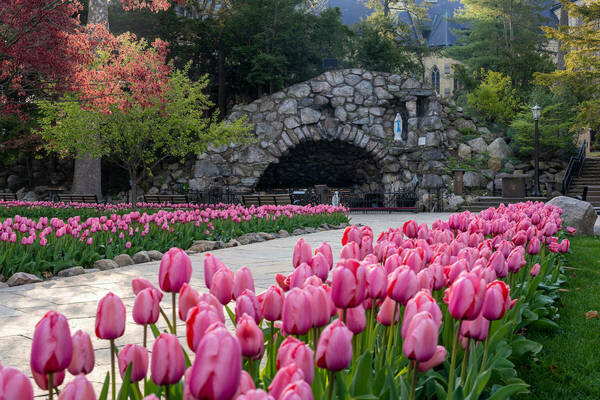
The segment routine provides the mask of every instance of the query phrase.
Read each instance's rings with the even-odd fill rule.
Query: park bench
[[[251,194],[247,195],[243,195],[242,198],[244,205],[247,207],[254,205],[254,206],[273,205],[288,205],[292,204],[292,200],[290,194]]]
[[[149,203],[159,203],[157,204],[164,203],[179,204],[188,203],[186,195],[178,194],[156,194],[154,195],[144,195],[144,202]]]
[[[99,203],[98,197],[94,194],[66,194],[60,193],[56,196],[59,202],[66,202],[87,203]]]
[[[16,201],[17,199],[17,197],[15,193],[0,193],[0,200],[5,201]]]

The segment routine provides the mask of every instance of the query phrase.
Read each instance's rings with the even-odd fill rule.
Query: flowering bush
[[[0,202],[0,210],[4,205],[10,210],[22,210],[46,214],[36,219],[15,214],[0,223],[0,273],[7,276],[19,271],[34,273],[50,270],[54,273],[74,265],[91,266],[97,259],[110,258],[122,253],[132,254],[141,250],[154,250],[165,251],[175,245],[186,249],[196,240],[227,240],[251,232],[276,232],[283,228],[289,231],[305,226],[316,227],[324,223],[338,224],[347,221],[344,208],[325,205],[311,206],[266,206],[246,208],[240,205],[199,206],[190,204],[176,205],[141,204],[142,210],[132,210],[130,205],[73,204],[70,208],[66,203],[52,203]],[[57,210],[66,214],[63,219],[53,216]],[[80,213],[89,215],[83,218]]]
[[[302,238],[294,248],[292,262],[295,269],[289,276],[277,275],[277,284],[256,296],[251,271],[245,267],[234,273],[212,254],[205,255],[204,274],[209,293],[201,294],[188,285],[192,266],[187,254],[175,248],[164,255],[159,270],[159,288],[144,278],[135,278],[131,285],[136,296],[132,313],[135,322],[144,326],[143,346],[130,344],[118,350],[113,341],[124,333],[127,315],[122,301],[110,292],[98,304],[95,336],[111,341],[112,369],[98,398],[117,398],[116,365],[122,378],[119,399],[217,399],[383,399],[413,398],[502,399],[527,391],[528,385],[516,376],[513,360],[540,351],[540,345],[522,336],[525,326],[555,327],[551,305],[561,282],[561,253],[569,251],[558,208],[540,203],[523,203],[486,210],[475,216],[467,212],[452,215],[448,221],[437,220],[432,227],[410,221],[401,228],[387,230],[375,242],[371,228],[351,226],[343,233],[341,257],[334,264],[330,245],[323,243],[314,251]],[[79,331],[71,337],[66,317],[50,310],[35,327],[30,363],[36,383],[52,397],[68,372],[77,376],[61,390],[59,399],[97,399],[87,377],[95,355],[87,334]],[[31,400],[32,385],[23,374],[11,368],[0,369],[0,397]],[[176,317],[185,321],[187,346],[181,346],[176,337]],[[160,306],[164,293],[170,293],[174,311],[169,317]],[[160,333],[155,324],[161,314],[170,331]],[[155,337],[150,357],[148,351],[147,326]],[[226,314],[236,329],[232,332],[224,326]]]

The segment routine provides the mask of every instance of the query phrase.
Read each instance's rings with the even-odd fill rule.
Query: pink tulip
[[[144,278],[134,278],[132,281],[132,286],[134,294],[137,295],[141,291],[144,289],[149,288],[155,289],[160,300],[162,300],[163,295],[161,291],[157,288],[148,280]]]
[[[262,331],[252,317],[244,313],[237,321],[236,330],[236,335],[241,346],[242,356],[256,360],[260,359],[262,357],[264,350],[264,337]]]
[[[204,275],[206,287],[210,289],[211,287],[213,277],[216,272],[221,268],[225,267],[225,264],[215,256],[209,253],[206,253],[204,261]]]
[[[313,275],[313,271],[311,267],[306,263],[302,263],[296,268],[290,276],[290,285],[289,283],[290,288],[299,287],[303,287],[304,283],[309,277]]]
[[[314,377],[314,352],[308,345],[292,336],[288,336],[281,344],[278,350],[277,355],[276,366],[278,370],[283,368],[291,364],[295,364],[298,368],[302,370],[304,378],[309,384],[312,384]]]
[[[303,380],[299,380],[289,384],[289,385],[285,387],[279,398],[281,400],[313,400],[313,395],[312,390],[309,384]]]
[[[160,400],[156,395],[152,394],[151,394],[141,399],[144,400]],[[188,399],[184,398],[184,400],[196,400],[194,399]]]
[[[251,271],[246,266],[242,266],[235,274],[234,278],[233,295],[235,300],[242,292],[247,289],[252,290],[250,291],[255,292],[254,283]]]
[[[118,366],[121,378],[123,378],[129,365],[131,364],[130,382],[138,382],[146,377],[148,368],[148,352],[146,348],[140,345],[128,344],[118,352]]]
[[[327,369],[331,371],[338,371],[344,369],[349,366],[352,359],[352,332],[346,327],[342,321],[336,319],[325,328],[319,338],[316,356],[316,363],[319,367]]]
[[[233,397],[234,399],[238,399],[239,397],[240,396],[245,394],[251,391],[256,389],[255,386],[254,382],[251,376],[246,371],[242,370],[241,373],[240,379],[240,383],[238,389]]]
[[[58,398],[60,400],[96,400],[96,396],[92,385],[87,379],[84,375],[77,375],[75,379],[65,386],[61,392]]]
[[[302,238],[300,238],[294,247],[293,254],[293,259],[292,263],[294,268],[297,268],[300,264],[305,263],[309,264],[312,257],[312,250],[310,245]]]
[[[186,283],[184,283],[181,288],[179,292],[178,304],[179,308],[178,311],[179,317],[182,321],[186,321],[188,311],[197,304],[200,300],[200,294],[196,290]],[[135,311],[135,304],[134,306],[134,313]]]
[[[366,267],[366,284],[367,296],[373,299],[385,298],[387,289],[387,277],[386,272],[384,268],[381,264],[374,264]]]
[[[360,259],[360,248],[358,243],[353,241],[349,242],[345,245],[343,247],[340,253],[340,260],[347,259]]]
[[[97,337],[101,339],[112,340],[121,337],[125,331],[126,313],[125,307],[121,299],[113,293],[109,293],[101,299],[98,304],[95,323],[95,332]]]
[[[183,351],[176,336],[172,334],[161,333],[156,340],[153,346],[151,364],[151,377],[153,382],[160,386],[173,384],[179,382],[185,371],[185,363]]]
[[[313,327],[322,327],[328,324],[330,319],[329,296],[328,294],[322,286],[317,286],[309,285],[303,290],[310,295],[309,296],[311,306],[312,324]]]
[[[279,287],[273,285],[265,292],[261,302],[261,313],[265,320],[273,322],[274,321],[281,319],[281,315],[285,296],[283,290]]]
[[[530,241],[527,247],[527,253],[531,255],[534,255],[539,253],[540,249],[540,241],[537,237],[533,237]]]
[[[394,313],[394,308],[397,308],[397,303],[389,297],[386,297],[381,306],[377,315],[377,321],[383,325],[388,326],[392,325],[392,318],[394,318],[394,324],[399,321],[399,312],[395,312],[395,318],[393,317]]]
[[[135,299],[132,314],[135,322],[141,325],[147,325],[156,323],[158,319],[160,310],[160,297],[156,289],[148,288],[139,292]]]
[[[403,224],[403,232],[406,236],[410,238],[414,238],[417,236],[418,226],[416,222],[411,220],[408,221]]]
[[[560,243],[559,247],[559,251],[562,253],[567,253],[569,250],[570,245],[570,241],[567,239],[563,239]]]
[[[225,267],[221,267],[213,276],[212,281],[210,289],[210,293],[213,295],[224,305],[228,304],[232,300],[233,293],[234,275],[232,271]]]
[[[297,288],[292,288],[285,297],[282,314],[283,330],[286,334],[302,335],[306,334],[312,326],[313,320],[312,316],[310,294],[304,290]]]
[[[526,265],[526,261],[524,256],[525,252],[524,248],[520,246],[516,246],[510,253],[507,258],[507,264],[509,272],[519,272],[522,267]]]
[[[4,368],[0,368],[0,399],[13,400],[33,400],[33,388],[29,379],[22,373],[16,369],[8,367]]]
[[[566,229],[568,233],[572,235],[576,233],[577,230],[575,228],[568,226],[567,225]]]
[[[409,299],[419,290],[419,283],[415,272],[407,266],[402,265],[396,269],[388,276],[387,295],[394,300],[402,304],[406,304]]]
[[[313,274],[320,278],[323,281],[327,279],[329,272],[331,267],[325,255],[321,253],[317,253],[310,259],[310,264]]]
[[[344,259],[339,262],[333,271],[332,280],[332,290],[331,297],[337,308],[348,308],[355,307],[362,303],[365,297],[366,291],[366,268],[354,259]]]
[[[365,310],[362,304],[356,307],[346,309],[346,320],[344,321],[347,327],[352,333],[356,335],[363,331],[366,327],[366,315]],[[343,314],[343,310],[340,310],[340,319]]]
[[[31,349],[31,366],[32,370],[40,374],[46,374],[64,371],[69,365],[71,361],[73,352],[73,346],[69,326],[65,316],[50,310],[36,325],[33,337],[33,341]]]
[[[315,254],[319,253],[323,255],[327,261],[328,266],[330,271],[333,266],[333,255],[331,247],[327,242],[323,242],[316,250],[315,248]]]
[[[190,379],[190,391],[193,396],[205,399],[224,400],[232,398],[240,385],[242,365],[240,344],[237,338],[230,334],[223,324],[217,322],[209,328],[197,347],[195,359],[191,368]]]
[[[489,320],[498,320],[502,318],[510,307],[511,302],[510,293],[510,287],[502,281],[495,281],[489,284],[488,283],[485,293],[481,312],[484,317]]]
[[[361,235],[360,230],[357,226],[353,225],[352,225],[345,228],[342,238],[342,245],[344,246],[348,243],[352,242],[359,243],[361,239]]]
[[[193,307],[188,312],[186,323],[186,336],[188,345],[191,350],[195,352],[200,341],[209,327],[216,322],[224,322],[219,316],[217,312],[212,305],[201,301],[197,306]]]
[[[486,339],[489,329],[489,320],[484,317],[481,313],[476,319],[472,320],[468,320],[462,321],[461,329],[460,334],[464,337],[472,338],[472,339],[480,341],[484,341]]]
[[[308,286],[321,286],[323,285],[323,281],[318,277],[314,275],[312,275],[306,279],[302,287],[303,288],[307,287]]]
[[[499,251],[497,251],[492,254],[486,266],[493,268],[497,276],[501,277],[505,277],[507,275],[508,267],[504,255]]]
[[[78,330],[73,334],[72,339],[73,353],[71,361],[68,367],[68,371],[73,375],[83,374],[86,375],[92,371],[94,367],[95,358],[90,336],[86,333],[80,330]]]
[[[273,380],[269,386],[269,393],[275,400],[279,400],[281,395],[286,387],[291,383],[301,380],[304,380],[304,375],[302,371],[294,362],[280,369],[279,370],[273,379]]]
[[[530,274],[532,277],[536,277],[540,272],[540,265],[541,264],[537,263],[531,268]]]
[[[240,396],[235,399],[237,400],[274,400],[274,398],[262,390],[258,389],[259,390],[251,390]]]
[[[49,374],[40,374],[32,369],[31,370],[34,381],[40,389],[45,390],[49,390]],[[61,371],[53,374],[53,387],[59,387],[63,383],[65,376],[65,371]]]
[[[403,351],[407,358],[420,362],[429,360],[434,356],[437,346],[439,326],[428,311],[424,311],[416,314],[411,318],[407,331],[403,347]]]
[[[442,313],[437,303],[433,298],[426,290],[422,290],[407,302],[404,313],[401,334],[404,339],[408,333],[408,328],[413,317],[417,314],[424,311],[429,312],[438,326],[439,327],[442,322]]]
[[[448,306],[449,311],[452,317],[459,320],[465,319],[470,320],[474,319],[478,316],[481,309],[486,288],[485,281],[476,275],[469,273],[465,273],[456,279],[445,294],[444,300]]]
[[[436,349],[435,353],[432,358],[426,361],[418,363],[418,368],[419,372],[424,372],[439,365],[445,361],[447,350],[442,346],[438,345]]]
[[[253,291],[249,290],[244,290],[244,292],[237,298],[236,303],[235,311],[236,319],[236,323],[240,319],[242,315],[246,314],[254,319],[257,324],[261,321],[260,304],[256,296]]]
[[[223,306],[217,298],[213,295],[209,293],[202,293],[200,295],[198,303],[203,302],[204,302],[214,307],[220,318],[223,323],[225,322],[223,307]]]
[[[178,248],[171,248],[170,250],[163,254],[159,269],[159,284],[161,289],[165,292],[178,293],[184,283],[189,283],[192,272],[192,267],[190,258],[184,251]]]

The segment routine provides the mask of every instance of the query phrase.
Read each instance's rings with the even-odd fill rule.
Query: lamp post
[[[532,112],[535,126],[534,133],[534,163],[535,161],[534,170],[534,186],[532,192],[532,197],[541,197],[541,194],[539,186],[539,138],[538,121],[541,115],[541,108],[537,104],[532,108]]]

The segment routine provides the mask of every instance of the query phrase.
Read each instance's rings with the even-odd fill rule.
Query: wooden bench
[[[243,195],[242,198],[244,205],[247,207],[254,205],[254,206],[273,205],[283,206],[292,204],[292,200],[290,194],[252,194],[248,195]]]
[[[187,203],[187,196],[179,194],[157,194],[155,195],[144,195],[144,202],[149,203],[159,203],[157,204],[163,203],[180,204]]]
[[[15,193],[0,193],[0,200],[5,201],[16,201],[17,199],[17,197]]]
[[[59,193],[57,196],[59,202],[67,202],[88,203],[99,203],[97,196],[94,194],[66,194]]]

